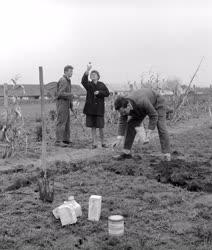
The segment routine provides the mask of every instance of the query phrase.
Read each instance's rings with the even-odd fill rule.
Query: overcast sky
[[[87,63],[91,61],[95,69],[99,70],[103,81],[113,87],[117,85],[126,85],[128,80],[138,81],[141,73],[150,69],[160,73],[166,77],[180,77],[185,85],[189,80],[202,56],[206,56],[195,83],[201,86],[212,83],[212,1],[208,0],[189,1],[173,0],[125,0],[101,0],[17,0],[0,0],[0,29],[1,33],[0,46],[0,76],[1,82],[7,81],[16,74],[21,74],[21,82],[25,84],[38,84],[38,66],[42,65],[44,69],[44,77],[45,83],[56,80],[62,75],[64,66],[71,63],[74,67],[73,83],[79,83]]]

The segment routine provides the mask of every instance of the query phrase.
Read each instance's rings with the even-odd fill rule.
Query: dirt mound
[[[150,164],[154,167],[155,177],[159,182],[164,183],[169,183],[175,186],[179,186],[180,187],[185,188],[190,191],[197,192],[201,191],[210,192],[212,193],[212,180],[211,175],[212,171],[210,169],[211,165],[210,162],[186,162],[182,160],[174,160],[170,162],[166,162],[162,161],[156,164]]]
[[[10,191],[17,190],[23,187],[29,186],[37,180],[37,175],[34,175],[30,176],[20,176],[16,178],[14,179],[16,180],[13,180],[12,184],[8,186],[3,190],[6,191]]]
[[[171,185],[181,187],[193,192],[207,192],[212,193],[212,180],[211,173],[212,173],[210,161],[204,162],[196,162],[198,161],[191,162],[178,159],[169,162],[153,160],[150,160],[150,170],[143,166],[142,159],[135,159],[131,159],[119,162],[115,161],[111,161],[110,164],[104,163],[102,166],[104,170],[112,172],[118,175],[129,176],[145,176],[149,179],[155,179],[159,182],[173,184]]]
[[[113,172],[118,175],[131,176],[141,176],[142,174],[142,172],[138,165],[135,161],[131,160],[125,160],[124,162],[120,162],[114,161],[109,163],[111,164],[104,164],[103,166],[104,170],[108,171]]]

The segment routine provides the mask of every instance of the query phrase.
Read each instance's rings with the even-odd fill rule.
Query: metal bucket
[[[108,229],[109,235],[114,236],[122,236],[124,233],[124,220],[123,216],[119,215],[113,215],[108,218]]]

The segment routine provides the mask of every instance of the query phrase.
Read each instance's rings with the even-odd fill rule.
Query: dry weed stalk
[[[14,153],[15,151],[22,143],[24,140],[25,148],[25,152],[27,152],[28,145],[28,141],[27,136],[24,129],[24,119],[22,115],[21,108],[18,102],[19,97],[17,93],[21,88],[21,90],[24,95],[25,91],[25,88],[21,85],[17,84],[17,80],[20,78],[16,76],[15,78],[11,79],[12,84],[12,88],[8,89],[8,84],[4,84],[4,109],[2,113],[1,114],[1,123],[0,140],[2,143],[3,148],[4,148],[2,156],[3,159],[11,157]],[[8,97],[11,97],[11,101],[10,106],[8,101]]]
[[[199,70],[201,65],[204,58],[203,56],[198,66],[193,75],[185,92],[186,93],[183,93],[180,97],[180,99],[177,105],[174,110],[172,121],[175,122],[179,120],[180,112],[179,112],[184,104],[188,97],[189,92],[191,88],[191,85],[197,74]]]

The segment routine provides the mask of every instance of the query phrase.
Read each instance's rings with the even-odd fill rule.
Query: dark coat
[[[85,73],[82,78],[82,84],[86,90],[87,91],[86,100],[83,112],[84,114],[89,115],[104,116],[105,111],[105,107],[104,98],[109,96],[109,91],[105,84],[99,81],[96,84],[91,81],[88,80],[88,75]],[[99,91],[99,94],[95,96],[94,93],[95,91]]]
[[[151,130],[154,130],[157,124],[158,118],[158,109],[165,109],[166,107],[165,99],[158,93],[148,88],[143,88],[132,92],[126,96],[125,96],[131,103],[134,109],[130,112],[129,116],[135,117],[139,119],[143,120],[145,116],[149,116],[149,124],[148,128]],[[124,132],[124,128],[126,127],[127,120],[127,116],[120,116],[119,125],[119,133],[121,136]]]

